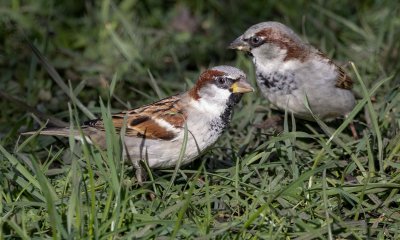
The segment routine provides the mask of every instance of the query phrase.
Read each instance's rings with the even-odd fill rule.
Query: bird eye
[[[220,85],[224,85],[226,82],[226,78],[222,77],[218,77],[220,78],[217,78],[217,83]]]
[[[249,39],[250,44],[254,47],[256,47],[262,44],[263,43],[263,39],[261,37],[257,36],[254,36]]]

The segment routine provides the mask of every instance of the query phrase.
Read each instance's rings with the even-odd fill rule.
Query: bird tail
[[[67,137],[71,136],[71,133],[73,135],[74,139],[81,141],[83,140],[83,138],[79,131],[75,130],[72,131],[68,128],[46,128],[42,130],[26,132],[22,133],[22,135],[33,135],[37,134],[41,135],[56,136]],[[92,142],[89,137],[85,136],[86,140],[88,143],[92,143]],[[85,134],[85,132],[82,133]]]
[[[59,136],[67,137],[70,136],[71,133],[70,130],[69,128],[46,128],[42,130],[32,131],[22,133],[22,135],[33,135],[37,134],[42,135]],[[75,133],[73,133],[71,134],[75,135]]]

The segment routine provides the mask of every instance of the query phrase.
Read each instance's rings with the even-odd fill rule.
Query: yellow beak
[[[239,81],[233,83],[230,89],[234,93],[244,93],[253,92],[254,90],[249,83],[247,83],[244,79],[240,79]]]

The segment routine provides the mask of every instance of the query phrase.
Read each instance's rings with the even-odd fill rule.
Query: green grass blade
[[[75,95],[71,94],[70,90],[56,70],[50,63],[44,55],[28,40],[27,39],[28,44],[37,58],[51,77],[58,85],[63,91],[64,93],[68,95],[71,100],[86,116],[92,119],[96,118],[95,117],[78,99]]]
[[[46,200],[46,204],[50,223],[52,230],[53,239],[60,239],[61,237],[66,238],[67,236],[67,232],[62,225],[62,220],[60,215],[55,204],[58,200],[55,191],[47,180],[41,169],[35,161],[32,161],[32,165],[35,171],[35,175],[37,176],[40,187],[43,194]]]
[[[380,173],[383,174],[384,167],[383,158],[383,147],[382,136],[378,122],[378,118],[372,104],[370,95],[358,71],[354,63],[350,63],[356,75],[358,81],[361,86],[364,97],[367,101],[367,108],[372,122],[372,126],[375,134],[378,145],[378,160],[380,168]],[[384,82],[382,84],[384,83],[386,79],[385,79],[380,82]],[[388,81],[391,78],[387,78]]]

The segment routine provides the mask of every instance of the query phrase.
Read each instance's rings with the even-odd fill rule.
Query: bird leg
[[[145,181],[147,177],[147,175],[142,166],[140,162],[140,160],[131,159],[133,166],[135,170],[135,175],[138,185],[143,186],[143,181]]]
[[[135,169],[135,174],[136,180],[139,186],[143,186],[143,181],[145,181],[147,177],[147,175],[142,166],[140,163],[140,160],[131,159],[131,161],[133,165],[134,171]]]
[[[355,127],[354,120],[351,120],[348,126],[349,127],[352,134],[353,139],[358,140],[359,138],[357,131]],[[345,116],[346,120],[348,117],[347,113]]]
[[[146,178],[146,174],[144,170],[143,172],[143,167],[142,167],[140,158],[130,156],[128,149],[126,144],[124,144],[124,154],[132,163],[133,167],[135,170],[135,174],[136,180],[139,186],[143,186],[143,182]]]
[[[354,124],[354,121],[352,121],[349,123],[349,127],[352,133],[353,138],[356,140],[360,139],[359,138],[357,131]]]

